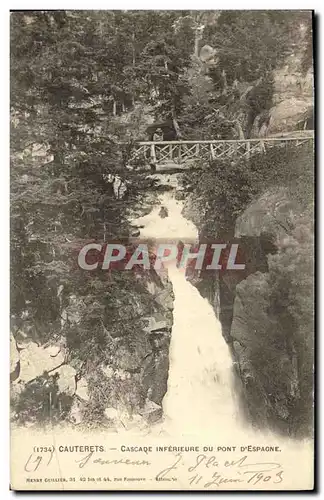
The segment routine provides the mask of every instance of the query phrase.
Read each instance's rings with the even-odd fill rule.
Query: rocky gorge
[[[313,148],[302,147],[299,152],[288,150],[253,159],[248,167],[251,177],[244,176],[244,188],[251,191],[248,196],[238,196],[233,192],[216,189],[212,196],[203,189],[191,184],[191,192],[186,202],[184,213],[193,220],[199,229],[201,242],[208,238],[236,241],[242,249],[246,265],[245,272],[221,271],[213,277],[207,272],[196,279],[196,285],[204,296],[208,298],[221,322],[223,334],[231,347],[238,375],[243,384],[243,397],[247,418],[259,426],[268,426],[278,432],[295,436],[309,435],[312,427],[314,345],[312,332],[314,327],[313,294],[314,271],[313,267],[314,239],[313,216],[314,177]],[[282,67],[274,71],[275,92],[272,107],[269,112],[268,128],[258,133],[274,134],[279,132],[298,129],[302,119],[306,129],[307,116],[311,117],[313,112],[312,101],[313,96],[312,71],[303,74],[301,52],[297,52],[285,61]],[[217,206],[221,201],[226,217],[215,217],[212,206]],[[222,182],[219,169],[215,166],[216,174],[210,176],[209,182]],[[229,172],[228,176],[230,187],[239,186],[239,181]],[[225,161],[220,168],[231,169]],[[237,163],[238,178],[240,168]]]
[[[171,136],[171,140],[241,139],[307,135],[313,128],[313,82],[310,20],[301,12],[291,19],[282,14],[243,12],[224,13],[145,13],[146,21],[155,20],[161,40],[137,19],[139,32],[131,32],[134,13],[105,14],[103,24],[96,13],[85,20],[81,14],[17,19],[17,32],[13,47],[18,46],[22,32],[26,47],[34,47],[35,30],[40,22],[45,35],[40,45],[40,64],[32,49],[29,61],[37,77],[30,90],[30,68],[22,70],[23,84],[14,91],[13,192],[11,374],[12,421],[18,426],[67,425],[83,429],[102,427],[110,432],[145,429],[165,419],[181,429],[182,424],[191,431],[207,413],[208,425],[230,419],[240,409],[241,419],[259,428],[299,438],[311,436],[313,404],[313,211],[314,189],[313,147],[280,146],[248,157],[195,162],[186,173],[151,174],[149,164],[138,170],[129,164],[133,142],[147,140],[148,131],[162,126],[162,138]],[[84,272],[77,267],[77,253],[88,241],[147,240],[150,244],[165,239],[178,243],[187,237],[195,243],[215,242],[238,243],[246,269],[179,273],[176,268],[159,272],[153,270]],[[64,53],[64,79],[55,86],[51,79],[62,62],[57,55],[57,37],[64,48],[68,36],[74,51],[81,50],[94,74],[84,75],[70,52]],[[93,24],[94,38],[83,37],[89,18]],[[26,138],[35,125],[35,142],[21,141],[19,132]],[[126,51],[117,58],[122,29]],[[25,112],[25,87],[31,96],[29,111]],[[20,72],[22,50],[15,55]],[[78,77],[70,79],[70,66]],[[255,28],[251,37],[250,20]],[[73,40],[80,35],[82,44]],[[191,409],[195,394],[197,404]]]

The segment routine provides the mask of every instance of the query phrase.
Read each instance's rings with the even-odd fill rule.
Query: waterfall
[[[169,278],[172,283],[175,297],[174,306],[174,319],[170,347],[170,361],[168,387],[163,403],[166,426],[183,433],[200,432],[215,430],[219,426],[223,427],[235,422],[236,407],[233,393],[232,360],[229,349],[222,335],[220,323],[217,319],[211,306],[206,299],[202,298],[197,289],[186,280],[183,269],[169,268]]]
[[[174,296],[174,317],[169,354],[169,368],[168,387],[163,401],[164,419],[164,428],[169,432],[192,433],[220,429],[235,421],[236,407],[233,389],[232,358],[228,347],[222,335],[221,326],[210,304],[186,278],[184,269],[178,269],[174,262],[168,266],[168,274],[173,286]],[[142,226],[141,237],[169,242],[188,241],[198,243],[198,231],[192,222],[184,218],[182,214],[183,202],[175,200],[174,191],[169,191],[159,196],[159,204],[147,215],[133,222]],[[168,217],[161,218],[159,213],[162,205],[167,209]]]
[[[312,484],[313,440],[298,441],[274,434],[268,429],[256,429],[240,415],[238,398],[234,384],[233,363],[230,351],[222,335],[221,326],[210,304],[186,278],[185,271],[171,262],[168,266],[168,275],[173,287],[174,297],[173,324],[169,349],[169,369],[167,389],[162,403],[164,419],[147,429],[139,429],[139,434],[150,442],[185,445],[217,445],[233,447],[237,450],[227,456],[231,459],[241,456],[246,445],[279,447],[280,451],[266,455],[262,452],[253,454],[249,460],[264,462],[268,459],[283,464],[284,473],[295,489],[297,483],[294,463],[297,454],[301,462],[309,464],[302,472],[303,476],[298,471],[298,479],[306,484]],[[149,214],[133,222],[141,226],[141,238],[167,242],[190,241],[196,245],[198,241],[198,232],[196,227],[182,215],[183,202],[175,200],[175,192],[171,190],[159,196],[158,203]],[[161,183],[176,186],[176,181],[173,175],[161,176]],[[184,469],[192,465],[192,454],[186,452],[182,457]],[[165,217],[160,217],[162,205],[169,214]],[[177,455],[173,453],[175,461]]]

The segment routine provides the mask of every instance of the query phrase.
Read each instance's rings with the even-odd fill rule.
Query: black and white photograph
[[[10,12],[10,381],[11,489],[16,490],[80,490],[305,491],[314,489],[314,198],[315,194],[314,129],[314,12],[310,10],[89,10],[17,10]],[[295,469],[296,455],[303,468]]]

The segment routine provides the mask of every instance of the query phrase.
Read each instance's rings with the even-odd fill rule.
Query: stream
[[[162,428],[173,433],[192,434],[203,431],[207,433],[216,428],[223,428],[236,420],[237,410],[233,388],[233,361],[228,347],[222,335],[221,326],[211,305],[185,277],[185,270],[177,267],[172,261],[168,266],[168,275],[173,287],[174,296],[173,325],[169,353],[169,374],[167,391],[163,400],[164,423]],[[149,214],[133,221],[142,227],[141,238],[170,243],[182,241],[198,243],[198,231],[194,224],[182,215],[183,202],[175,199],[175,190],[160,194],[157,204]],[[165,208],[168,215],[162,219],[160,214],[161,207]]]
[[[232,356],[222,333],[221,325],[207,299],[203,298],[198,291],[186,278],[184,269],[178,268],[174,262],[168,264],[168,276],[173,286],[174,298],[173,322],[169,352],[169,370],[167,390],[162,402],[164,419],[152,426],[145,434],[150,439],[163,439],[169,442],[170,437],[181,443],[209,443],[218,442],[224,445],[252,445],[279,446],[279,450],[283,450],[287,468],[296,480],[293,470],[295,453],[309,464],[312,459],[313,445],[311,440],[296,441],[290,438],[276,435],[269,430],[256,429],[240,414],[239,399],[234,373]],[[184,241],[198,244],[198,231],[194,224],[182,215],[183,202],[175,199],[177,183],[172,174],[160,175],[161,183],[168,185],[172,184],[174,189],[160,195],[156,204],[150,213],[132,222],[141,226],[141,238],[154,240],[163,243]],[[312,467],[299,473],[308,479],[312,473]],[[167,216],[161,218],[161,206],[167,210]],[[190,461],[190,454],[183,459],[188,465]]]

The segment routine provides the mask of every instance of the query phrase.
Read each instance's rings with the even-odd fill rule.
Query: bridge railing
[[[292,137],[280,137],[262,138],[239,140],[217,140],[183,141],[148,141],[138,142],[135,146],[131,154],[130,163],[138,161],[142,161],[153,164],[161,164],[171,162],[179,164],[198,159],[206,159],[211,160],[224,157],[248,157],[256,153],[264,153],[270,148],[276,146],[284,147],[293,144],[297,146],[309,141],[313,141],[313,135],[308,136]]]

